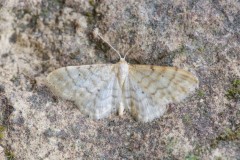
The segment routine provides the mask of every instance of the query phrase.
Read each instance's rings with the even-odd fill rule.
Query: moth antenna
[[[108,42],[105,40],[104,39],[98,32],[98,31],[97,27],[96,29],[94,29],[93,33],[98,36],[106,43],[119,55],[120,59],[122,58],[121,54]]]
[[[126,57],[132,49],[136,47],[136,44],[133,45],[135,46],[133,46],[129,49],[127,51],[124,56],[124,60]]]

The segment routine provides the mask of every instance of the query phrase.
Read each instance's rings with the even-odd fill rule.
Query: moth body
[[[126,63],[125,59],[121,58],[120,60],[116,65],[118,66],[118,70],[117,75],[120,87],[122,88],[123,85],[128,75],[129,71],[129,66],[127,62]]]

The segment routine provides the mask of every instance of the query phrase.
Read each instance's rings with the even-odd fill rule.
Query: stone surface
[[[24,1],[13,0],[9,1],[0,1],[0,88],[1,126],[6,128],[4,136],[1,140],[1,146],[17,159],[121,159],[238,159],[240,155],[240,108],[238,91],[232,98],[227,98],[226,94],[232,93],[233,88],[240,90],[236,84],[240,78],[240,2],[236,0],[218,0],[208,1],[204,0],[162,1],[149,0],[97,1],[49,0],[51,1],[32,0]],[[132,46],[137,45],[127,58],[128,63],[176,66],[190,71],[198,76],[200,83],[200,88],[195,94],[179,104],[172,104],[168,106],[168,112],[162,117],[150,123],[142,123],[134,121],[128,114],[122,118],[115,116],[101,120],[93,120],[81,114],[73,103],[60,99],[52,94],[45,84],[45,78],[52,71],[63,66],[118,62],[118,56],[105,44],[93,36],[92,31],[96,26],[103,35],[115,48],[123,53]]]

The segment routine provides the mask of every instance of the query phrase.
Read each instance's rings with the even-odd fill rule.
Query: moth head
[[[127,63],[125,59],[125,57],[120,57],[120,62],[118,63]]]

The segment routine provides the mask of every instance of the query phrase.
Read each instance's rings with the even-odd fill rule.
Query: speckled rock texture
[[[158,159],[215,160],[226,159],[232,160],[240,158],[240,36],[240,2],[236,0],[121,0],[50,0],[46,1],[38,0],[29,0],[25,1],[11,0],[9,1],[0,1],[0,124],[0,138],[1,156],[4,149],[6,159],[14,158],[18,160],[67,160],[90,159]],[[146,123],[141,123],[134,120],[127,113],[122,118],[116,115],[100,120],[93,120],[82,114],[72,102],[65,101],[53,95],[46,86],[45,79],[50,72],[60,67],[71,65],[78,65],[102,63],[114,63],[118,61],[118,55],[99,39],[94,38],[92,31],[97,27],[102,34],[115,48],[123,53],[136,44],[136,46],[127,58],[128,63],[163,65],[180,67],[193,73],[199,78],[200,84],[199,89],[192,95],[179,104],[169,104],[167,113],[159,119]]]

